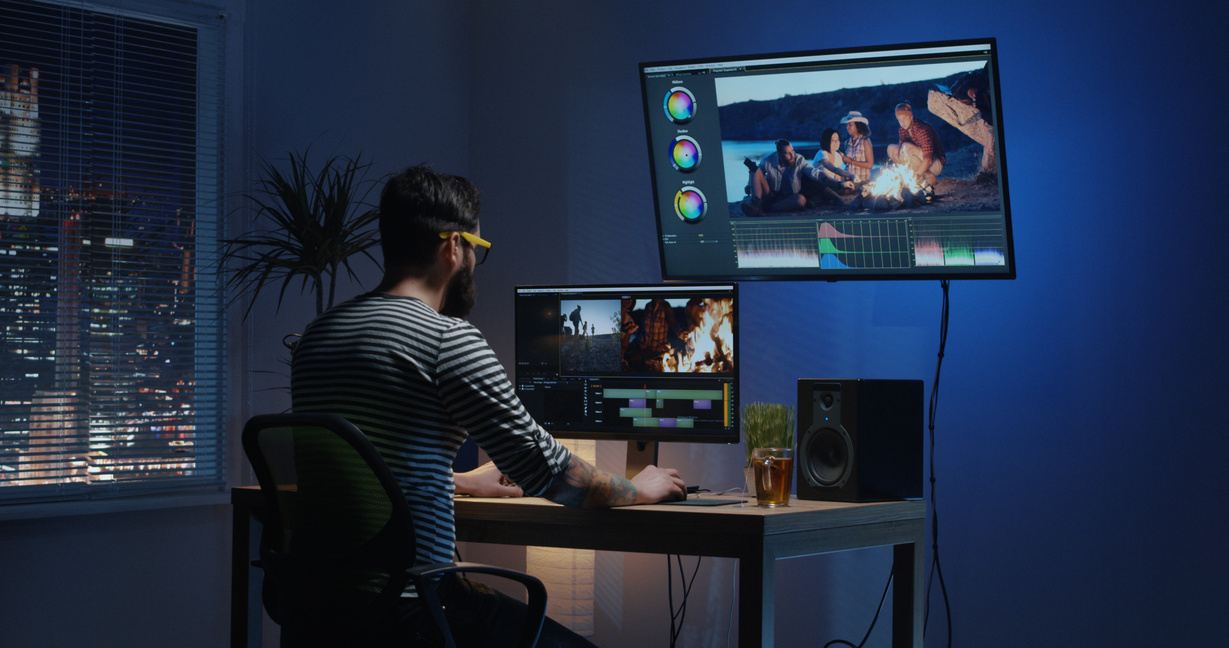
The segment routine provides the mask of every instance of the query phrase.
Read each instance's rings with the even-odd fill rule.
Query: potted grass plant
[[[746,462],[744,470],[748,492],[754,492],[753,453],[756,448],[793,448],[795,433],[795,407],[777,403],[751,402],[743,405],[741,421]]]
[[[223,241],[220,269],[227,271],[225,285],[230,296],[226,304],[228,308],[239,300],[247,300],[244,319],[248,317],[258,297],[266,287],[277,286],[279,311],[288,290],[298,282],[300,291],[313,293],[317,316],[333,305],[338,276],[343,269],[350,278],[357,278],[350,262],[359,254],[380,265],[369,250],[378,243],[378,210],[366,200],[376,183],[365,178],[371,164],[361,162],[361,155],[353,159],[336,156],[328,158],[316,170],[310,167],[306,154],[291,153],[287,173],[270,161],[263,160],[261,176],[254,191],[241,195],[256,207],[251,231]]]

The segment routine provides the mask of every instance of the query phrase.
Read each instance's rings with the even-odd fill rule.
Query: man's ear
[[[463,256],[460,243],[461,239],[460,234],[454,233],[444,240],[443,244],[439,247],[437,261],[443,263],[445,268],[450,271],[454,268],[462,263]]]

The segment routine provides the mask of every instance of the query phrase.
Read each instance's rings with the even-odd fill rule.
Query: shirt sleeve
[[[494,461],[501,471],[510,476],[529,496],[540,496],[556,477],[564,472],[571,460],[570,452],[537,424],[524,408],[502,366],[480,332],[470,324],[458,320],[457,325],[446,332],[441,342],[438,369],[438,386],[445,409]]]
[[[915,134],[914,138],[922,150],[924,157],[928,159],[934,159],[935,155],[934,135],[932,131],[920,126]]]

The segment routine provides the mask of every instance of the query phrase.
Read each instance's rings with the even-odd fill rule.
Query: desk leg
[[[251,564],[252,556],[258,552],[259,523],[253,519],[249,510],[233,506],[232,525],[231,643],[231,648],[260,648],[262,641],[263,610],[260,589],[261,578],[253,574],[254,569]]]
[[[770,648],[774,645],[775,599],[775,556],[765,547],[761,546],[758,555],[754,553],[747,553],[739,559],[738,616],[739,623],[738,644],[739,648]]]
[[[249,513],[232,504],[232,568],[231,583],[230,644],[232,648],[242,648],[246,646],[248,620],[247,613],[249,572],[248,574],[248,564],[250,560],[249,541],[251,530],[251,518]]]
[[[921,648],[923,644],[924,584],[924,559],[923,540],[910,543],[894,545],[892,644],[893,648]]]

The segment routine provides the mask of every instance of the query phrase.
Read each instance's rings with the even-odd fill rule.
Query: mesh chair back
[[[264,494],[267,514],[260,552],[266,574],[265,606],[283,629],[283,636],[317,638],[343,631],[352,640],[355,629],[376,626],[393,614],[407,581],[405,570],[413,564],[414,538],[409,510],[398,484],[368,439],[352,424],[339,416],[324,414],[289,414],[254,416],[244,428],[243,443]]]

